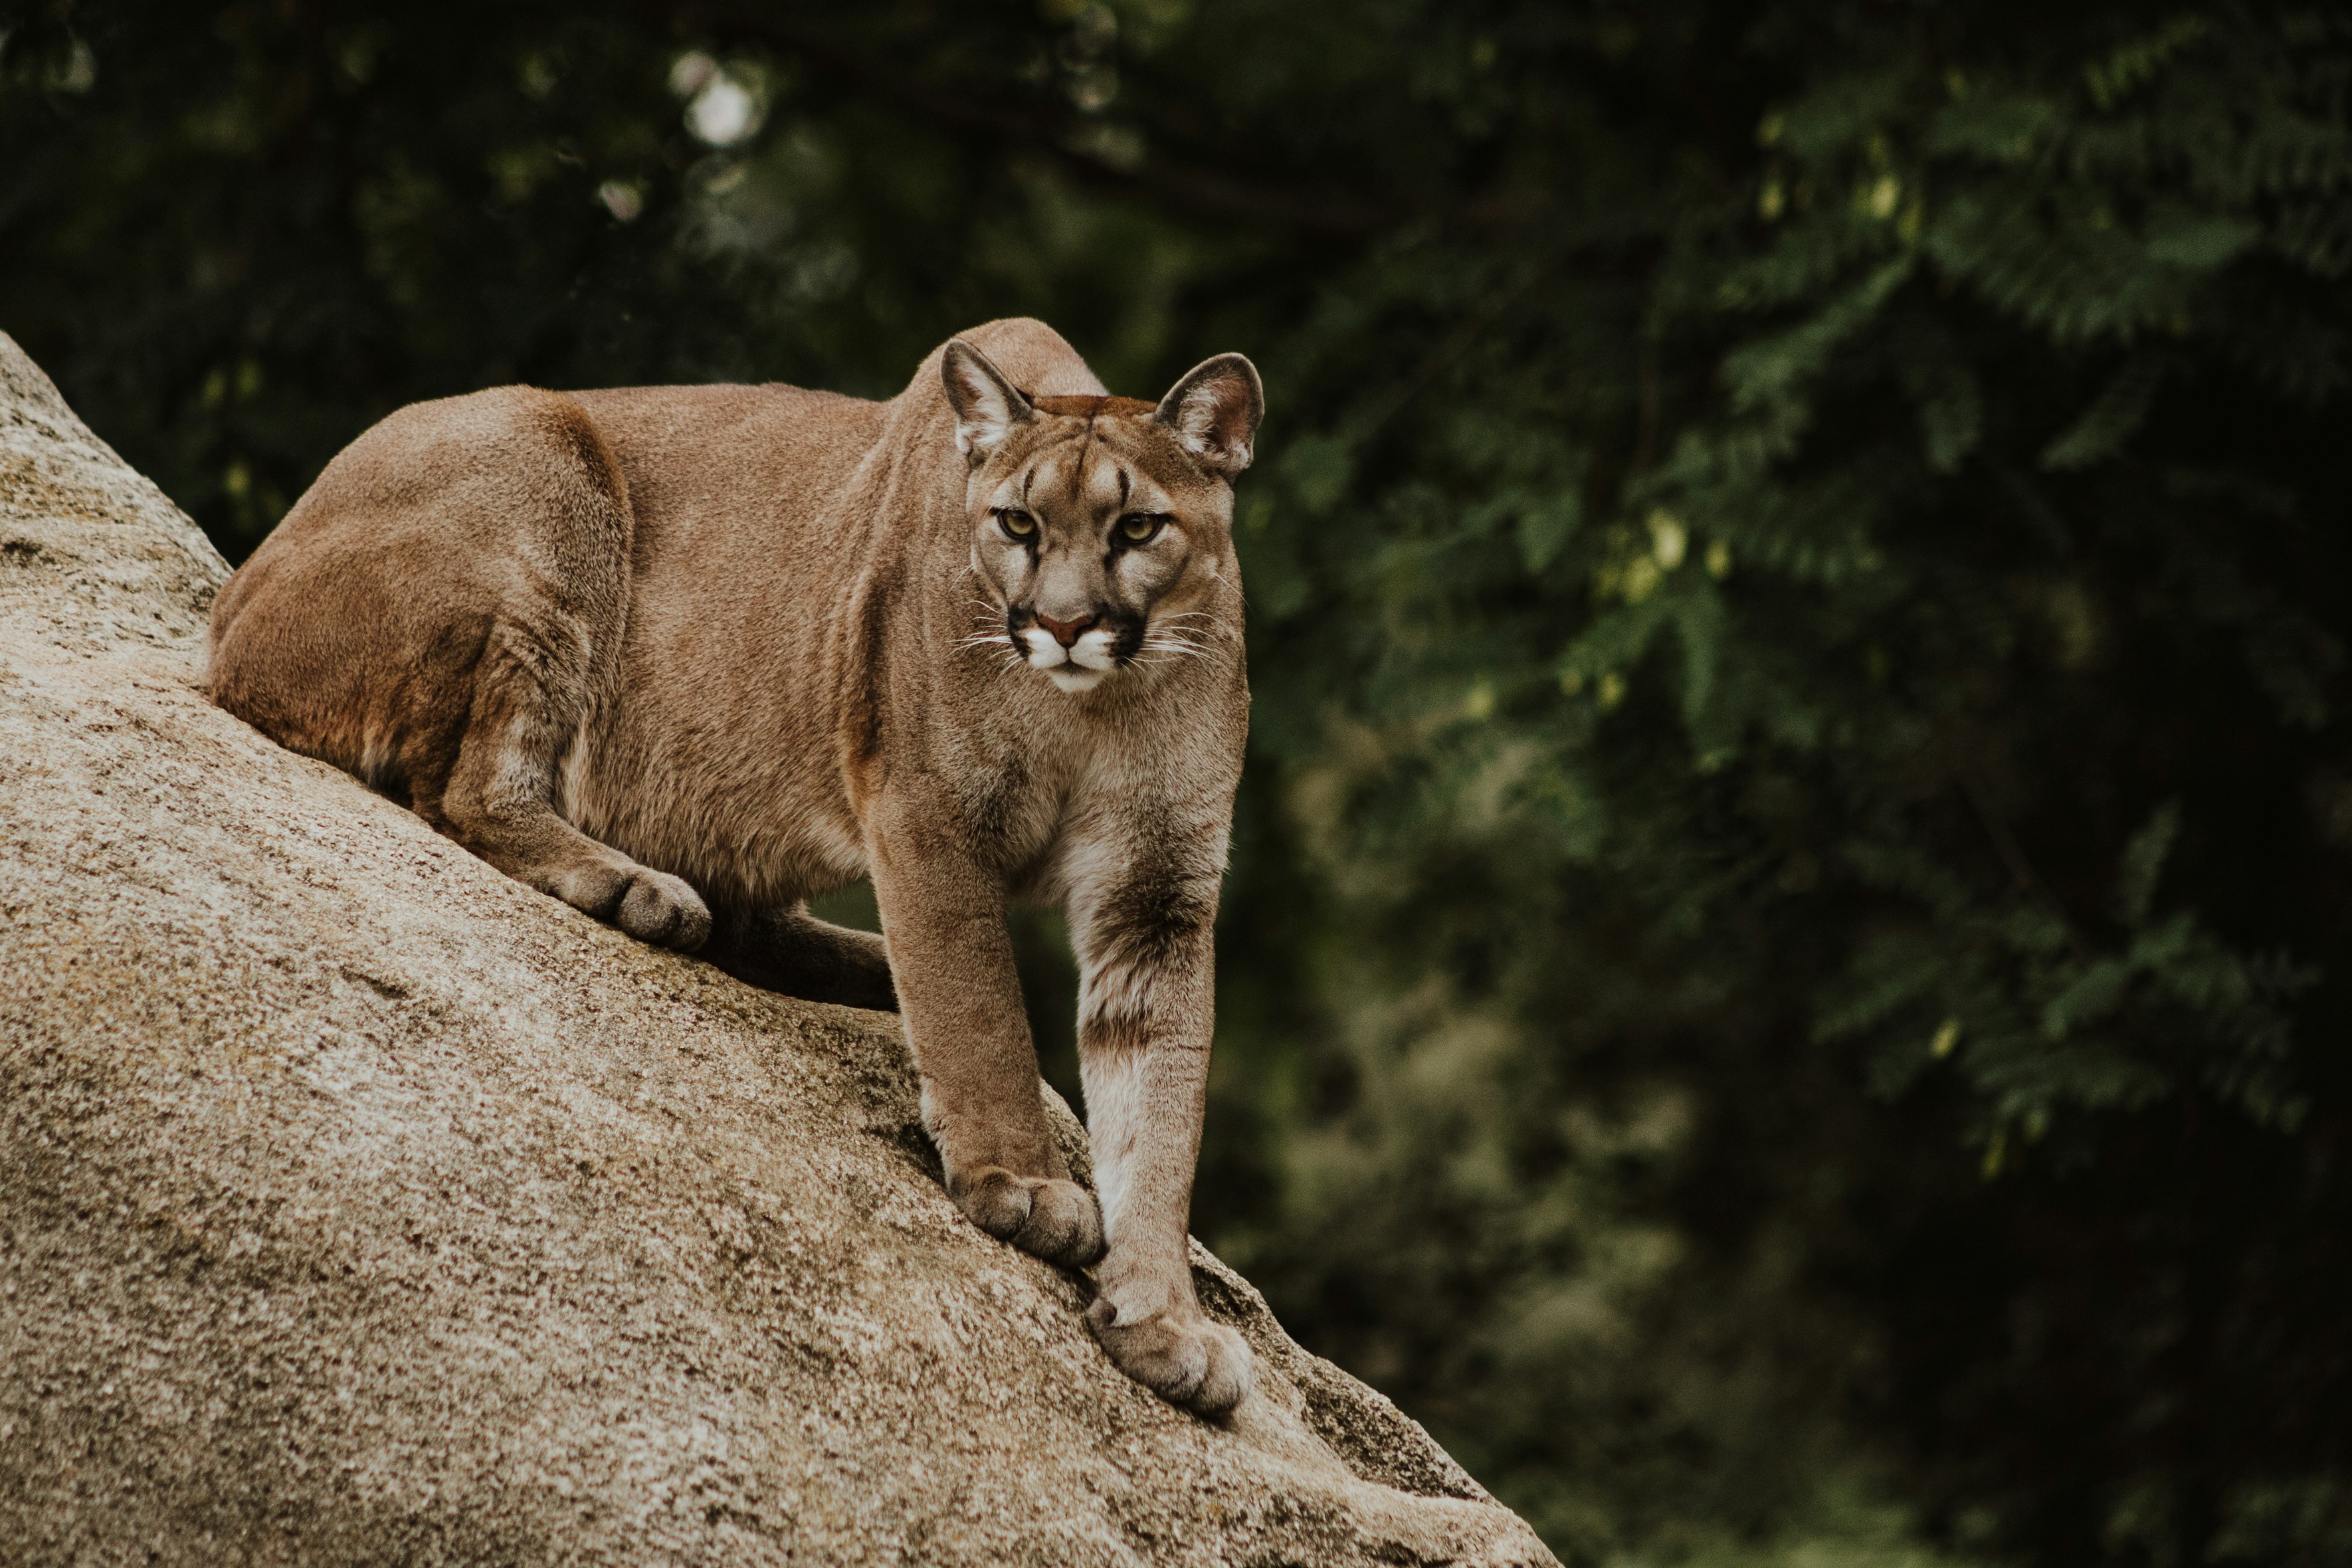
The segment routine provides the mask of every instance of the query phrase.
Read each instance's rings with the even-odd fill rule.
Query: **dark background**
[[[1257,707],[1222,933],[1221,1035],[1196,1222],[1308,1342],[1392,1394],[1574,1563],[2317,1564],[2352,1563],[2352,1097],[2345,962],[2352,835],[2347,441],[2352,347],[2352,36],[2339,8],[2253,5],[1151,0],[794,5],[93,0],[0,8],[0,316],[91,423],[241,559],[342,442],[401,403],[485,386],[770,378],[887,395],[940,339],[993,315],[1045,316],[1121,392],[1151,396],[1208,353],[1250,353],[1272,407],[1238,510]],[[1069,973],[1049,914],[1022,928],[1048,1071],[1068,1083]]]

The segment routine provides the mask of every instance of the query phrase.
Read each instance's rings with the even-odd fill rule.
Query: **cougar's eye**
[[[1148,542],[1159,532],[1167,520],[1165,514],[1152,513],[1131,513],[1121,516],[1116,529],[1120,539],[1129,543],[1139,544]]]
[[[1036,521],[1033,515],[1016,508],[995,509],[995,515],[1000,527],[1006,535],[1016,540],[1027,541],[1035,534],[1037,528]]]

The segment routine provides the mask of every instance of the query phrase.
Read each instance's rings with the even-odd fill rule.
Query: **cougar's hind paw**
[[[1086,1268],[1098,1261],[1106,1249],[1098,1206],[1093,1194],[1068,1180],[1045,1179],[1034,1184],[1029,1220],[1009,1239],[1017,1247],[1049,1262],[1066,1268]]]
[[[650,943],[688,952],[698,950],[709,937],[713,920],[702,899],[687,881],[669,874],[641,868],[633,873],[612,917],[623,931]]]
[[[969,1219],[985,1232],[1059,1267],[1084,1268],[1098,1260],[1105,1250],[1099,1211],[1093,1195],[1074,1183],[1064,1179],[1021,1177],[997,1167],[984,1167],[968,1178],[960,1178],[950,1183],[950,1195]]]
[[[1119,1370],[1167,1400],[1209,1418],[1229,1414],[1247,1394],[1253,1380],[1253,1359],[1246,1343],[1235,1331],[1195,1313],[1157,1313],[1130,1322],[1121,1321],[1108,1296],[1098,1296],[1087,1313],[1088,1326]]]

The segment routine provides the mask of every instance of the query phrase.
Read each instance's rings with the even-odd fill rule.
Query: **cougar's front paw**
[[[985,1232],[1057,1266],[1082,1268],[1098,1260],[1105,1250],[1097,1200],[1082,1187],[1066,1179],[1020,1177],[999,1167],[989,1166],[950,1179],[950,1194],[967,1217]]]
[[[1197,1312],[1154,1314],[1124,1321],[1108,1295],[1098,1296],[1087,1313],[1088,1325],[1111,1359],[1126,1373],[1171,1402],[1205,1416],[1220,1417],[1229,1413],[1248,1392],[1253,1378],[1252,1355],[1245,1342],[1234,1329],[1210,1321]]]
[[[710,934],[713,921],[707,906],[689,883],[675,876],[641,867],[633,871],[614,911],[613,920],[623,931],[649,943],[690,952],[701,948]]]

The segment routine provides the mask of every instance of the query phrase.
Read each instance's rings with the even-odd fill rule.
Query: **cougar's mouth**
[[[1059,689],[1071,693],[1089,689],[1126,664],[1125,632],[1117,624],[1095,623],[1066,644],[1052,631],[1033,620],[1027,626],[1012,630],[1013,640],[1030,667],[1045,673]]]

